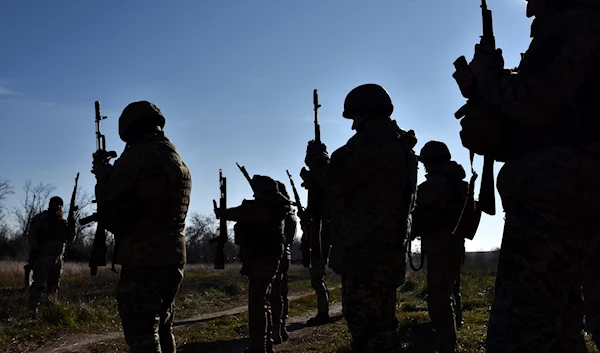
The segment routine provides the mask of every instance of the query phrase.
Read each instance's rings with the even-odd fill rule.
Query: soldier
[[[291,247],[295,238],[297,223],[297,218],[293,209],[286,215],[284,228],[285,240],[284,252],[276,275],[273,281],[270,301],[272,309],[273,339],[274,344],[280,344],[288,339],[289,335],[286,329],[286,320],[288,316],[288,272],[291,261]],[[276,181],[279,190],[282,195],[289,199],[289,195],[284,184],[278,181]]]
[[[487,334],[487,352],[587,352],[581,332],[581,270],[586,301],[595,308],[586,321],[596,343],[600,342],[600,278],[597,274],[597,254],[600,235],[597,211],[600,207],[600,145],[598,136],[600,109],[598,98],[600,91],[600,3],[595,0],[528,0],[526,17],[534,17],[531,28],[532,41],[516,70],[507,70],[500,50],[493,51],[477,44],[470,66],[472,72],[455,72],[453,75],[465,97],[474,88],[491,110],[483,111],[475,108],[463,119],[461,137],[464,145],[479,136],[485,141],[500,141],[490,146],[494,158],[506,162],[498,174],[497,185],[505,213],[505,225],[498,266],[494,297]],[[490,113],[497,114],[493,121]]]
[[[93,171],[97,180],[95,191],[98,206],[107,211],[105,226],[116,236],[116,263],[122,265],[117,294],[118,309],[122,322],[125,339],[130,348],[130,352],[175,352],[176,346],[172,330],[175,305],[174,300],[183,277],[186,254],[184,228],[189,205],[192,181],[190,172],[181,157],[177,149],[164,133],[165,117],[155,105],[147,101],[138,101],[130,104],[124,109],[119,119],[119,136],[127,144],[120,157],[111,166],[94,153]]]
[[[30,314],[33,319],[37,318],[38,310],[43,292],[47,292],[50,300],[57,300],[63,268],[65,247],[75,239],[75,219],[69,219],[67,223],[63,218],[63,201],[58,195],[49,199],[49,208],[33,217],[27,236],[29,241],[30,255],[29,261],[33,268],[33,281],[29,289],[29,308]]]
[[[460,305],[460,292],[455,292],[456,287],[459,283],[461,268],[465,251],[464,238],[452,234],[459,220],[468,191],[468,182],[463,180],[466,176],[463,167],[451,159],[450,151],[444,143],[439,141],[428,141],[421,150],[419,158],[426,170],[426,180],[418,186],[417,204],[413,217],[413,229],[421,239],[422,248],[428,264],[427,283],[427,298],[429,315],[439,339],[439,353],[457,352],[456,324],[458,320],[456,315],[455,304]]]
[[[234,228],[235,234],[235,243],[240,246],[240,258],[242,262],[241,274],[249,277],[249,295],[248,302],[249,324],[249,347],[243,352],[250,353],[273,353],[273,330],[270,301],[271,283],[275,279],[284,250],[285,238],[284,231],[286,217],[291,213],[291,201],[278,190],[277,182],[268,176],[254,175],[251,182],[255,200],[244,200],[240,206],[224,210],[216,209],[215,213],[218,218],[237,222]]]
[[[353,339],[352,350],[356,352],[395,352],[398,347],[396,332],[398,321],[395,314],[397,288],[403,283],[406,262],[405,245],[408,217],[415,197],[417,176],[417,160],[412,149],[416,143],[415,133],[402,131],[391,117],[393,107],[390,96],[384,88],[376,84],[365,84],[351,90],[345,99],[343,117],[353,120],[352,129],[357,132],[345,145],[338,149],[329,157],[324,144],[309,141],[305,161],[310,170],[302,169],[301,176],[310,184],[316,182],[326,191],[330,200],[332,243],[329,266],[342,277],[343,312]]]

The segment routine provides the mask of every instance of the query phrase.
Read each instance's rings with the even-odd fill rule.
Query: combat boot
[[[313,326],[324,325],[329,323],[329,314],[327,313],[318,313],[316,316],[308,320],[306,324],[308,326]]]
[[[287,341],[289,339],[289,335],[285,327],[285,325],[283,325],[281,329],[281,337],[283,342]]]

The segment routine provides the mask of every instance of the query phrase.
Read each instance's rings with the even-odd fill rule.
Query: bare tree
[[[47,208],[50,196],[50,194],[57,188],[53,185],[48,183],[41,182],[34,186],[30,180],[27,180],[23,189],[25,194],[21,202],[21,206],[13,209],[13,214],[17,223],[16,235],[22,237],[26,235],[29,229],[33,217]]]
[[[202,263],[207,263],[213,260],[216,249],[216,244],[210,244],[210,239],[215,238],[219,232],[217,220],[212,216],[207,216],[196,213],[192,213],[190,217],[191,224],[186,230],[186,251],[188,258],[188,262],[193,263],[201,262]],[[225,244],[224,251],[225,256],[228,262],[234,261],[237,254],[237,247],[233,242],[232,230],[228,230],[228,235],[229,241]]]
[[[4,223],[4,219],[6,215],[4,206],[3,202],[7,196],[14,193],[12,190],[12,186],[11,186],[9,181],[4,179],[0,179],[0,224],[5,225]]]

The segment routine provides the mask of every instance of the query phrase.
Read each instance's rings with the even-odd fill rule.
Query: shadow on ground
[[[195,353],[199,352],[222,353],[226,353],[239,352],[248,345],[248,338],[238,338],[240,339],[224,340],[213,342],[199,342],[191,343],[178,347],[177,352],[180,353]],[[306,327],[306,323],[292,323],[286,326],[288,332],[291,334],[296,331],[302,330]],[[336,322],[344,318],[342,314],[330,317],[330,323]]]
[[[429,322],[425,323],[406,324],[399,328],[398,332],[400,345],[401,347],[400,352],[405,353],[436,353],[437,342],[431,323]]]

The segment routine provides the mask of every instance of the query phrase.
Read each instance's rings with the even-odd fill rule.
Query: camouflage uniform
[[[156,106],[149,102],[133,102],[125,108],[119,120],[119,130],[121,137],[127,144],[123,152],[113,165],[96,162],[94,168],[97,180],[95,190],[98,207],[107,211],[106,227],[115,234],[117,251],[116,264],[122,264],[117,296],[118,308],[122,322],[125,339],[130,348],[130,352],[175,352],[176,346],[172,329],[175,305],[174,300],[183,277],[186,254],[184,228],[190,200],[191,186],[191,173],[181,158],[177,149],[162,130],[164,118]],[[141,130],[136,136],[127,126]]]
[[[356,87],[346,98],[344,117],[354,119],[353,128],[358,131],[345,145],[334,152],[329,159],[324,146],[310,141],[305,161],[310,170],[303,169],[303,179],[316,181],[327,192],[331,206],[331,239],[332,243],[329,265],[335,272],[342,275],[343,312],[353,339],[352,350],[358,352],[395,352],[398,347],[396,332],[398,321],[395,315],[396,290],[403,283],[406,262],[405,245],[408,215],[416,187],[417,162],[412,149],[416,141],[403,138],[405,134],[390,117],[391,113],[391,101],[381,86],[370,84]],[[377,101],[369,97],[360,97],[368,106],[363,113],[381,114],[366,121],[348,111],[349,101],[354,93],[367,96],[371,93],[380,95],[382,106],[373,106]]]
[[[503,70],[501,57],[477,50],[471,65],[480,95],[505,115],[503,135],[499,149],[505,162],[498,176],[497,184],[505,212],[505,226],[499,260],[495,290],[487,336],[487,352],[586,352],[581,331],[581,282],[584,287],[586,300],[598,305],[600,282],[597,259],[600,228],[597,212],[600,206],[600,150],[598,138],[600,107],[597,102],[600,91],[600,7],[597,1],[577,0],[554,1],[555,8],[536,9],[540,2],[528,2],[528,14],[537,16],[532,24],[532,41],[519,66],[514,72]],[[588,322],[588,328],[598,340],[600,307],[596,305]]]
[[[462,263],[465,250],[464,245],[464,239],[451,235],[459,220],[468,190],[468,183],[463,180],[466,176],[463,167],[454,161],[450,161],[451,156],[445,144],[437,141],[431,141],[426,144],[421,151],[420,158],[427,170],[426,181],[419,185],[417,196],[417,205],[413,218],[413,228],[421,238],[422,249],[426,257],[428,266],[427,277],[427,299],[430,318],[438,336],[440,353],[457,352],[456,324],[458,320],[455,314],[455,305],[461,305],[456,300],[460,300],[460,292],[456,293],[455,285],[459,283]],[[445,150],[444,161],[428,164],[427,147]],[[437,146],[433,143],[442,144]]]
[[[291,253],[291,247],[294,241],[297,225],[297,218],[293,209],[285,218],[284,232],[286,237],[284,251],[276,276],[272,283],[272,288],[270,300],[272,310],[273,340],[276,345],[290,338],[286,329],[286,320],[288,316],[288,272],[292,258]],[[277,181],[279,191],[287,198],[289,198],[284,184]]]
[[[241,274],[249,277],[249,293],[248,302],[249,324],[249,346],[246,352],[259,353],[274,353],[272,336],[273,324],[270,301],[271,285],[277,274],[280,261],[284,252],[285,237],[284,233],[285,219],[291,211],[291,202],[279,192],[275,181],[269,177],[265,176],[255,175],[251,181],[256,200],[244,200],[240,206],[222,211],[218,210],[218,217],[237,222],[234,228],[235,232],[235,243],[240,246],[240,258],[242,262]]]
[[[74,222],[69,223],[54,212],[47,210],[33,217],[28,234],[28,238],[30,250],[30,262],[33,268],[33,281],[29,289],[29,309],[32,315],[35,316],[39,307],[43,293],[47,291],[49,299],[56,300],[60,286],[61,277],[63,269],[65,245],[75,240],[75,231]]]

